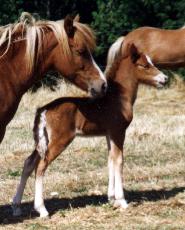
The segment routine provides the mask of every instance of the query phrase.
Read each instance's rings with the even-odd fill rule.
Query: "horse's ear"
[[[139,53],[137,48],[133,43],[131,44],[130,45],[130,49],[129,47],[131,58],[133,63],[137,63],[136,62],[140,57],[140,53]]]
[[[67,15],[64,20],[64,28],[69,38],[73,38],[75,33],[76,28],[73,26],[73,17],[69,15]]]
[[[74,19],[75,22],[79,22],[80,21],[80,17],[79,14],[77,14]]]

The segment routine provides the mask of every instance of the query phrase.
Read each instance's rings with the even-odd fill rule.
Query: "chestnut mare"
[[[108,197],[115,207],[127,208],[127,204],[124,198],[122,179],[123,146],[126,130],[132,120],[133,105],[137,94],[138,84],[143,83],[157,87],[165,83],[167,77],[150,62],[143,53],[139,53],[137,49],[134,45],[129,45],[127,51],[126,57],[122,58],[121,52],[116,56],[111,68],[107,69],[106,74],[108,81],[108,90],[105,97],[92,100],[89,97],[81,98],[70,97],[57,99],[37,110],[34,125],[34,129],[35,149],[31,155],[26,159],[23,170],[20,183],[17,189],[17,192],[13,200],[13,215],[21,215],[20,205],[24,189],[28,178],[34,169],[36,170],[35,195],[34,207],[39,213],[41,217],[46,217],[48,213],[44,205],[43,196],[43,177],[47,167],[72,141],[78,135],[88,136],[101,135],[105,135],[108,141],[109,157],[108,163],[109,171],[109,176]],[[111,47],[109,53],[113,52]],[[121,50],[121,45],[117,49]],[[109,59],[108,64],[109,67]]]
[[[2,27],[0,27],[0,125],[0,143],[4,136],[7,125],[13,117],[16,111],[22,96],[33,84],[37,80],[41,78],[48,70],[54,70],[58,71],[67,79],[75,84],[82,89],[89,91],[92,96],[96,96],[100,95],[106,91],[107,84],[104,75],[96,64],[92,57],[91,52],[95,47],[95,38],[92,30],[86,25],[79,23],[77,18],[73,20],[72,18],[68,16],[63,20],[55,22],[51,21],[36,21],[29,13],[23,13],[20,18],[19,22]]]
[[[164,68],[174,68],[181,67],[185,66],[185,28],[181,28],[174,30],[169,30],[150,27],[142,27],[137,29],[136,29],[129,33],[124,37],[121,38],[125,40],[124,41],[122,51],[124,53],[128,43],[133,43],[137,46],[139,50],[149,56],[152,61],[157,67]]]

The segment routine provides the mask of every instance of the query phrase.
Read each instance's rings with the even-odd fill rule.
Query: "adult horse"
[[[120,40],[124,41],[123,43],[122,52],[124,53],[128,43],[133,43],[137,46],[140,51],[145,53],[151,60],[154,64],[156,66],[162,68],[174,68],[181,67],[185,66],[185,28],[181,28],[174,30],[161,29],[157,28],[149,27],[143,27],[136,29],[129,33],[124,37],[121,37]]]
[[[67,16],[64,20],[56,21],[36,21],[29,13],[23,13],[20,18],[19,22],[2,27],[0,27],[0,112],[0,143],[4,136],[7,125],[13,117],[16,111],[22,96],[33,84],[37,80],[41,78],[47,71],[52,69],[58,71],[67,79],[82,89],[90,92],[91,96],[98,96],[105,92],[107,84],[103,74],[93,59],[91,52],[95,47],[95,38],[92,30],[86,25],[78,22],[77,18],[73,20],[71,17]]]
[[[157,87],[165,84],[167,77],[152,64],[143,53],[140,53],[134,45],[129,45],[127,49],[127,55],[123,58],[120,54],[115,58],[111,67],[106,72],[109,87],[106,95],[102,98],[98,98],[92,101],[88,98],[60,98],[44,106],[38,110],[35,118],[34,129],[35,149],[25,162],[20,183],[13,201],[13,215],[21,215],[20,205],[24,189],[28,178],[35,168],[36,172],[35,193],[34,207],[39,213],[41,217],[47,216],[48,212],[45,207],[43,199],[43,176],[48,166],[72,141],[79,134],[85,136],[102,135],[107,136],[109,152],[109,176],[108,197],[115,207],[127,208],[127,204],[124,198],[122,176],[123,154],[123,146],[126,130],[132,120],[133,105],[137,96],[137,91],[139,83],[143,83]],[[109,52],[112,53],[112,46]],[[117,48],[121,50],[121,46]]]

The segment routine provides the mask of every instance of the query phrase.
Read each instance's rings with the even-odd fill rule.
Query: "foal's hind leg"
[[[21,215],[21,211],[20,206],[24,190],[28,178],[31,174],[36,166],[37,163],[40,157],[37,151],[35,149],[32,154],[26,159],[24,163],[24,167],[22,173],[20,183],[17,188],[16,194],[13,199],[13,204],[12,209],[13,207],[13,214],[14,216],[18,216]]]
[[[45,158],[40,160],[36,169],[35,191],[35,195],[34,206],[35,210],[40,214],[40,217],[45,217],[49,215],[49,214],[44,204],[43,195],[43,177],[46,170],[49,164],[64,150],[73,139],[74,137],[74,135],[65,139],[64,140],[61,136],[61,140],[57,140],[49,145]]]

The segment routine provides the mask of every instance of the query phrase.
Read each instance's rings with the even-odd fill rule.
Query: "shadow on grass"
[[[51,216],[57,212],[57,211],[69,209],[74,208],[82,208],[88,205],[91,205],[98,206],[102,204],[107,203],[107,196],[105,195],[92,195],[90,196],[80,196],[73,198],[60,198],[62,199],[56,198],[46,199],[45,204]],[[136,202],[140,203],[144,201],[151,201],[166,200],[177,195],[177,194],[185,191],[185,187],[178,187],[168,190],[158,190],[136,191],[125,191],[127,201],[130,202]],[[13,217],[12,214],[11,204],[1,205],[0,208],[0,224],[13,224],[20,223],[27,219],[33,219],[37,217],[38,217],[38,215],[33,209],[33,202],[26,202],[21,205],[22,213],[24,214],[20,217]]]

